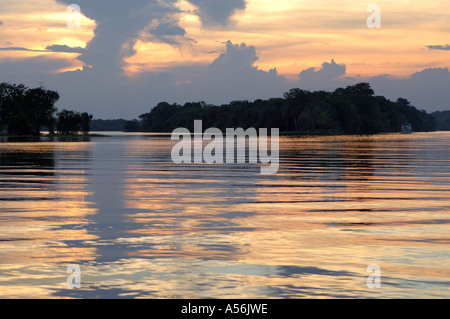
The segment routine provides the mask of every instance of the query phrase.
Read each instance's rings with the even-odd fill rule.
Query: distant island
[[[184,127],[192,131],[195,118],[202,120],[204,127],[216,127],[223,130],[229,127],[279,128],[282,134],[373,134],[385,132],[399,132],[401,127],[402,123],[410,123],[414,131],[433,131],[436,127],[436,121],[434,116],[411,105],[408,100],[401,98],[394,102],[389,100],[382,96],[375,96],[374,92],[368,83],[359,83],[355,85],[337,89],[333,92],[319,91],[312,92],[296,88],[292,89],[284,94],[283,98],[273,98],[266,100],[259,99],[252,102],[246,101],[234,101],[228,104],[217,106],[203,102],[187,103],[182,106],[165,102],[160,103],[149,112],[139,116],[140,120],[129,121],[125,123],[131,130],[149,132],[170,132],[179,127]]]
[[[337,89],[333,92],[319,91],[310,91],[294,88],[285,93],[282,98],[258,99],[252,102],[245,100],[234,101],[219,106],[200,102],[188,102],[183,105],[160,102],[147,113],[139,115],[139,119],[130,120],[120,119],[109,120],[93,119],[91,114],[72,111],[64,109],[58,113],[54,105],[59,98],[59,93],[41,87],[30,89],[21,84],[0,83],[0,130],[3,135],[39,135],[42,129],[48,130],[51,135],[88,135],[90,131],[160,132],[171,132],[178,127],[184,127],[192,131],[194,120],[202,120],[204,127],[214,127],[224,130],[230,127],[278,128],[282,134],[318,135],[325,134],[373,134],[387,132],[399,132],[402,123],[410,123],[414,132],[450,129],[450,111],[428,113],[415,107],[407,99],[399,98],[394,102],[382,96],[376,96],[369,83],[363,83]]]

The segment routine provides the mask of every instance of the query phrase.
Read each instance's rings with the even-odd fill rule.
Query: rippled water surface
[[[170,156],[173,143],[168,136],[133,134],[114,134],[110,136],[76,140],[17,141],[5,138],[0,143],[0,298],[317,298],[450,298],[450,132],[388,134],[370,136],[280,137],[280,169],[276,175],[261,175],[257,164],[173,164]],[[79,265],[81,270],[81,287],[73,290],[67,286],[67,265]],[[367,267],[372,264],[380,265],[381,288],[367,288]]]

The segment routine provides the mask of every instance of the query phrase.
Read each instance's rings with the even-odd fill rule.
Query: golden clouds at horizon
[[[292,79],[298,79],[299,72],[312,66],[319,67],[324,62],[332,59],[347,66],[347,75],[375,76],[381,74],[390,74],[395,77],[403,77],[428,67],[444,67],[450,64],[448,52],[441,50],[430,50],[426,46],[446,43],[450,32],[450,20],[442,12],[444,1],[435,1],[424,4],[407,1],[394,3],[387,1],[378,1],[381,11],[381,29],[368,29],[366,22],[371,13],[366,11],[369,2],[342,1],[338,7],[330,1],[307,2],[287,0],[275,3],[267,0],[248,0],[246,9],[237,11],[228,27],[219,27],[215,29],[208,29],[202,26],[199,18],[190,11],[180,19],[179,23],[186,31],[186,38],[195,39],[195,43],[171,45],[159,42],[138,42],[135,47],[136,55],[126,58],[125,70],[132,74],[149,71],[158,71],[180,65],[195,63],[210,64],[224,49],[223,43],[229,40],[236,44],[245,43],[256,47],[259,59],[254,65],[265,72],[275,67],[280,74]],[[181,8],[188,8],[184,0],[179,2]],[[132,67],[139,62],[139,68]]]
[[[45,60],[64,60],[69,66],[61,69],[57,68],[48,72],[59,72],[82,68],[83,63],[76,59],[81,53],[71,52],[56,52],[47,49],[48,46],[57,45],[66,46],[72,48],[85,48],[88,42],[94,37],[95,21],[88,18],[81,14],[80,17],[80,28],[69,28],[67,24],[70,13],[66,12],[68,7],[53,0],[44,0],[39,2],[27,0],[19,1],[4,1],[0,6],[1,10],[0,17],[1,24],[0,27],[0,46],[2,49],[0,52],[0,61],[15,59],[23,60],[38,57]]]
[[[371,2],[344,0],[338,5],[328,0],[312,2],[293,0],[274,1],[264,0],[248,0],[245,10],[237,10],[228,25],[208,26],[202,24],[195,7],[186,0],[180,0],[176,4],[178,10],[172,17],[150,20],[146,28],[132,36],[124,46],[131,46],[134,51],[133,56],[123,56],[123,70],[126,75],[133,76],[148,72],[165,72],[188,65],[210,65],[224,50],[226,40],[236,44],[244,43],[255,47],[259,58],[253,66],[266,71],[277,67],[278,73],[290,79],[297,79],[300,72],[310,67],[319,67],[323,62],[333,60],[347,66],[347,75],[368,77],[384,74],[400,77],[408,76],[427,67],[449,67],[450,58],[447,50],[429,50],[428,45],[446,45],[450,34],[450,20],[443,9],[448,4],[440,0],[423,3],[411,1],[392,2],[384,0],[377,2],[381,9],[381,29],[369,29],[365,23],[371,13],[365,10]],[[66,26],[67,17],[66,6],[53,0],[46,0],[38,4],[28,0],[3,2],[0,19],[3,23],[0,27],[0,47],[25,48],[29,50],[0,51],[0,60],[46,56],[50,59],[68,60],[69,67],[53,70],[59,72],[82,68],[83,62],[77,59],[81,53],[46,52],[44,48],[54,44],[85,48],[94,35],[96,17],[82,17],[81,29],[71,29]],[[184,30],[186,34],[153,36],[151,26],[169,21]]]

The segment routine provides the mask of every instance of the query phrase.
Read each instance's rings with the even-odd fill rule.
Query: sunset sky
[[[298,87],[310,90],[329,90],[363,81],[370,82],[377,95],[384,95],[391,99],[402,97],[409,99],[416,107],[430,111],[450,109],[450,45],[450,7],[448,1],[339,1],[320,0],[316,1],[286,0],[189,0],[83,1],[73,2],[81,8],[80,28],[69,28],[67,21],[73,21],[73,13],[67,11],[69,1],[41,0],[0,0],[0,81],[25,84],[31,87],[43,85],[60,93],[59,109],[66,108],[90,112],[97,118],[135,118],[161,101],[182,103],[190,101],[203,101],[214,104],[226,103],[233,100],[278,97],[291,88]],[[381,8],[381,28],[369,29],[365,21],[373,13],[366,10],[373,2]]]

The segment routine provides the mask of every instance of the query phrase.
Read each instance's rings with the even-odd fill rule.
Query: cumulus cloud
[[[302,71],[299,75],[300,79],[304,81],[320,81],[338,78],[346,73],[346,66],[341,64],[336,64],[333,58],[330,63],[326,62],[323,63],[321,68],[317,70],[312,67]]]
[[[311,90],[318,88],[324,90],[333,90],[339,86],[345,85],[350,83],[354,80],[345,76],[346,74],[346,64],[337,64],[332,58],[331,63],[325,62],[318,69],[311,67],[300,72],[299,75],[300,80],[299,83],[303,88]]]
[[[338,64],[331,60],[331,63],[324,62],[321,68],[317,69],[313,68],[309,68],[303,71],[299,74],[300,80],[290,85],[305,89],[312,90],[321,90],[332,91],[339,87],[345,87],[349,85],[353,85],[359,82],[369,82],[377,95],[382,95],[392,100],[403,98],[410,100],[413,105],[421,109],[431,112],[438,110],[446,110],[450,109],[450,90],[447,89],[450,82],[450,72],[448,68],[427,68],[412,74],[408,77],[400,78],[385,74],[372,77],[364,77],[353,78],[346,75],[346,64]]]
[[[4,68],[2,63],[2,72],[0,76],[0,80],[5,80],[23,83],[26,78],[25,85],[36,86],[43,82],[47,87],[57,90],[62,97],[56,106],[60,109],[65,108],[91,112],[98,118],[123,118],[130,119],[135,118],[160,102],[164,101],[183,104],[189,101],[203,101],[213,104],[227,103],[233,100],[252,100],[262,98],[281,97],[290,87],[284,77],[279,75],[276,69],[262,70],[257,67],[258,56],[254,46],[244,44],[234,44],[229,40],[224,46],[223,54],[217,54],[209,65],[197,64],[177,66],[163,73],[146,73],[136,79],[130,79],[123,77],[105,77],[104,73],[94,69],[86,67],[82,70],[66,72],[59,74],[48,74],[49,70],[66,68],[70,66],[66,60],[54,60],[44,56],[16,62],[6,61],[8,67]],[[180,84],[180,73],[184,77]],[[71,49],[63,47],[59,50]]]
[[[384,95],[389,98],[394,99],[401,97],[410,100],[412,104],[419,108],[430,112],[438,110],[446,110],[450,109],[450,92],[448,88],[450,81],[450,73],[448,68],[427,68],[423,70],[415,73],[406,78],[394,78],[387,75],[379,76],[371,78],[367,81],[372,84],[372,86],[376,93],[380,95]]]
[[[252,99],[278,97],[282,95],[289,87],[284,77],[279,75],[276,68],[266,71],[260,69],[254,65],[258,58],[255,47],[253,46],[248,46],[244,43],[240,44],[233,44],[230,40],[226,44],[226,51],[218,56],[209,66],[207,70],[200,76],[192,80],[189,89],[193,89],[197,92],[199,98],[203,96],[208,101],[212,103],[226,103],[232,100]]]
[[[222,72],[238,72],[247,69],[256,69],[253,65],[258,59],[256,54],[256,50],[254,46],[248,46],[244,43],[240,44],[234,44],[230,41],[226,41],[226,52],[219,55],[219,57],[214,60],[211,65],[211,69],[221,69]]]

